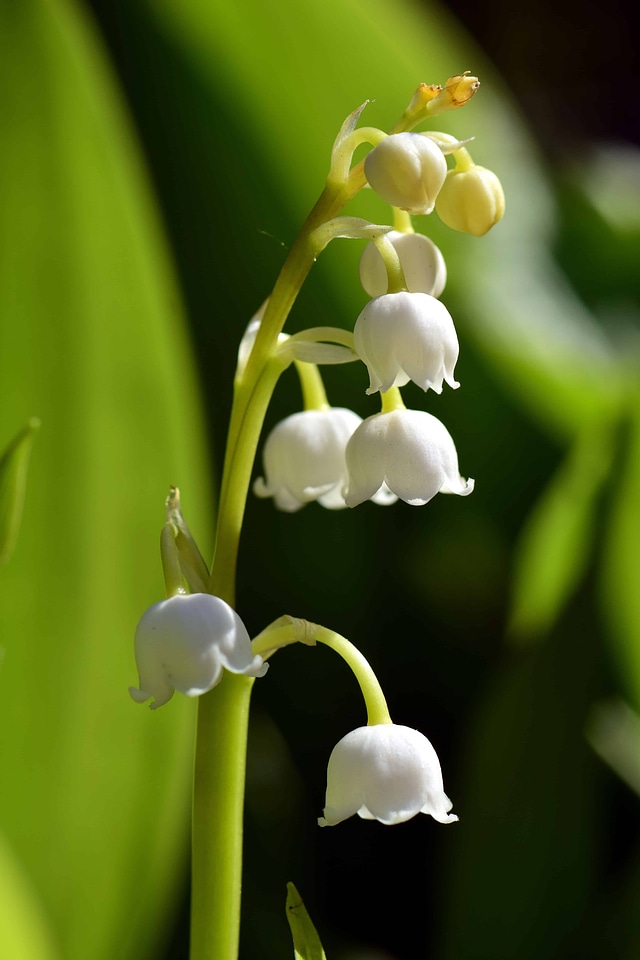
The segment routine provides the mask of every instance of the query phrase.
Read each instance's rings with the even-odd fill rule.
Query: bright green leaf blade
[[[52,937],[36,895],[3,837],[0,834],[0,956],[12,960],[53,960],[57,955]]]
[[[0,3],[0,87],[4,92],[0,144],[0,388],[3,430],[37,412],[45,425],[37,445],[38,469],[30,474],[18,551],[0,577],[0,634],[5,657],[0,675],[0,751],[3,773],[0,822],[41,899],[65,960],[139,959],[163,936],[184,874],[194,704],[179,698],[155,714],[132,703],[126,690],[136,679],[132,639],[136,621],[146,607],[164,595],[157,543],[170,484],[180,484],[190,526],[199,537],[208,527],[201,417],[171,271],[144,172],[100,45],[74,5],[61,0]],[[10,437],[0,435],[0,450]]]
[[[318,934],[310,918],[299,894],[293,883],[289,882],[287,886],[287,897],[286,904],[287,918],[293,939],[295,960],[326,960],[326,956],[321,944]]]
[[[15,547],[22,514],[27,477],[27,472],[34,434],[40,426],[40,421],[32,417],[29,423],[14,439],[0,457],[0,565],[8,561]]]
[[[572,449],[531,512],[522,535],[516,560],[511,617],[509,632],[515,643],[527,643],[549,630],[582,578],[590,558],[597,496],[610,471],[613,452],[612,426],[608,424],[585,428],[575,441]]]

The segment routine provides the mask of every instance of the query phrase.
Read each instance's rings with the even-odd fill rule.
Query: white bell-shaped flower
[[[129,687],[130,696],[139,704],[153,697],[152,710],[165,704],[176,690],[190,697],[198,696],[213,688],[221,679],[223,670],[252,677],[262,677],[268,668],[260,656],[253,656],[250,638],[242,621],[235,611],[222,599],[205,593],[177,595],[154,605],[145,612],[138,624],[135,637],[135,652],[140,688]]]
[[[315,500],[328,509],[340,509],[346,506],[342,493],[346,478],[345,448],[350,438],[362,420],[356,413],[344,408],[330,408],[320,410],[307,410],[292,415],[279,422],[270,433],[265,443],[263,455],[265,478],[258,478],[254,485],[254,493],[260,497],[273,497],[276,507],[287,512],[293,512]]]
[[[437,755],[429,740],[416,730],[395,724],[380,724],[359,728],[346,735],[335,747],[329,759],[324,817],[319,819],[320,826],[332,826],[355,814],[366,819],[376,819],[388,825],[404,822],[419,813],[428,814],[441,823],[457,822],[458,817],[450,813],[452,803],[444,792],[441,768]]]
[[[423,411],[399,409],[372,416],[363,421],[350,439],[346,452],[348,485],[344,495],[347,506],[352,507],[376,496],[385,486],[400,499],[412,505],[424,505],[439,492],[466,495],[472,492],[475,483],[472,479],[464,480],[459,473],[457,452],[451,435],[438,419]]]
[[[398,255],[405,277],[407,289],[411,292],[422,292],[438,298],[444,290],[447,276],[444,258],[438,247],[427,237],[421,234],[392,231],[384,235],[393,245]],[[383,258],[374,242],[370,242],[365,248],[360,260],[360,280],[365,291],[372,297],[379,297],[388,292],[388,276]]]
[[[418,133],[404,132],[388,136],[370,151],[365,159],[364,170],[367,180],[376,193],[390,205],[406,210],[412,214],[429,214],[433,210],[437,196],[447,175],[447,163],[440,147],[431,139]]]
[[[441,394],[444,380],[453,388],[460,386],[453,374],[459,351],[458,340],[453,321],[447,309],[440,301],[425,293],[413,293],[402,291],[381,296],[369,301],[358,317],[354,330],[354,348],[367,366],[370,378],[369,394],[379,391],[386,392],[393,386],[402,386],[411,380],[426,391],[430,388]]]

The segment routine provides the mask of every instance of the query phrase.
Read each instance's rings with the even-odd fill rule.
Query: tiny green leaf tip
[[[317,932],[308,914],[301,897],[293,883],[289,882],[287,886],[287,895],[286,906],[287,918],[293,939],[295,960],[326,960],[326,956]]]

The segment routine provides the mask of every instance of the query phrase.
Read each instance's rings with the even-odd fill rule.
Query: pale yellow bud
[[[477,77],[469,76],[469,70],[463,74],[455,76],[448,79],[444,88],[433,98],[428,101],[427,111],[430,116],[434,116],[444,112],[464,106],[479,89],[480,83]]]
[[[452,229],[481,237],[502,218],[505,208],[505,198],[500,180],[492,171],[480,166],[473,165],[467,170],[450,170],[436,200],[436,210],[441,220]]]

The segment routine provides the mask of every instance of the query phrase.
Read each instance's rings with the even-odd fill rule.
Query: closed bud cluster
[[[447,164],[441,149],[430,139],[418,133],[405,132],[388,136],[372,149],[365,159],[364,172],[370,185],[381,198],[391,205],[407,211],[412,214],[428,214],[433,210],[436,198],[447,174]]]
[[[436,210],[441,220],[452,229],[478,236],[483,236],[502,218],[505,208],[505,198],[500,180],[493,172],[481,166],[473,165],[467,170],[450,170],[436,200]]]

